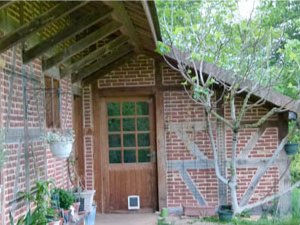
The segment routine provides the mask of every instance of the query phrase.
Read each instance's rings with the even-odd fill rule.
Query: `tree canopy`
[[[300,3],[294,0],[282,1],[271,1],[269,0],[261,1],[257,8],[253,10],[248,18],[243,18],[239,13],[239,6],[234,0],[222,1],[206,1],[202,0],[194,1],[183,0],[179,1],[169,1],[157,0],[157,5],[160,22],[162,25],[162,35],[165,43],[184,51],[188,51],[193,59],[197,59],[212,63],[224,69],[231,71],[245,79],[250,80],[254,79],[259,80],[261,85],[268,85],[272,82],[276,81],[276,83],[272,83],[274,89],[293,98],[299,98],[300,79]],[[165,45],[161,45],[161,50],[166,49]]]

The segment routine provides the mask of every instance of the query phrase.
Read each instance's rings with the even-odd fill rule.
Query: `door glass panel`
[[[149,149],[140,149],[138,152],[138,161],[141,162],[150,162],[151,158],[150,151]]]
[[[120,119],[119,119],[111,118],[113,119],[109,119],[108,122],[108,127],[109,131],[120,131]]]
[[[135,141],[135,134],[125,134],[124,133],[123,138],[124,147],[132,147],[136,146]]]
[[[120,103],[110,102],[112,103],[108,103],[107,106],[108,116],[119,116],[120,114]]]
[[[135,103],[133,102],[124,102],[122,105],[122,115],[126,116],[127,115],[134,115],[135,113]]]
[[[122,162],[121,151],[122,150],[110,150],[109,153],[109,163],[120,163]]]
[[[146,134],[138,134],[138,146],[150,146],[150,140],[149,133],[144,133]]]
[[[109,137],[109,147],[121,147],[121,139],[119,134],[110,134]]]
[[[134,150],[124,150],[124,163],[135,163],[136,161],[136,151]]]
[[[137,102],[137,115],[148,115],[149,113],[149,106],[147,102]]]
[[[137,127],[138,131],[148,131],[149,129],[149,118],[138,118],[137,121]]]
[[[133,118],[124,118],[123,121],[123,131],[134,131],[135,129],[135,119]]]
[[[107,102],[107,122],[108,132],[109,162],[113,164],[124,163],[141,163],[150,162],[152,149],[150,138],[152,135],[150,128],[151,117],[150,110],[150,105],[148,101],[135,100],[129,101],[127,100],[123,101],[118,99],[116,102]]]

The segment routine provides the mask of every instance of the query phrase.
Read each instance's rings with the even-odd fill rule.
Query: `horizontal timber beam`
[[[77,18],[76,22],[59,32],[51,38],[44,41],[43,41],[35,46],[28,50],[23,53],[23,60],[24,64],[29,62],[35,58],[40,56],[51,48],[67,39],[68,39],[77,34],[81,32],[87,28],[108,17],[110,14],[112,10],[107,8],[101,8],[101,9],[90,14],[85,17],[78,15]]]
[[[121,24],[117,22],[113,21],[111,21],[96,31],[88,35],[69,47],[49,58],[50,59],[43,60],[43,69],[44,71],[54,66],[67,60],[79,52],[101,40],[118,30],[121,26]],[[61,77],[63,77],[67,74],[65,74]]]
[[[61,78],[62,78],[69,74],[73,73],[77,73],[80,69],[94,61],[96,59],[110,52],[111,50],[116,48],[122,45],[126,42],[127,42],[129,38],[126,36],[124,36],[122,35],[111,41],[105,45],[97,49],[81,59],[72,64],[65,68],[61,70]]]
[[[133,51],[133,47],[129,45],[125,45],[121,47],[114,51],[110,54],[106,56],[106,55],[100,58],[95,62],[90,65],[85,67],[79,71],[78,72],[77,74],[73,74],[72,77],[72,83],[76,82],[83,79],[87,77],[91,74],[99,70],[113,62],[129,53],[129,52]]]
[[[45,25],[50,23],[74,11],[82,6],[88,2],[80,2],[70,1],[68,2],[61,2],[46,12],[40,15],[36,18],[30,22],[18,28],[12,32],[6,35],[0,39],[0,53],[1,53],[6,50],[13,46],[15,44],[27,38],[27,37],[43,28]]]
[[[82,85],[84,86],[97,80],[103,76],[118,68],[120,66],[130,61],[136,54],[137,53],[132,52],[128,54],[117,60],[105,67],[100,70],[96,71],[95,73],[90,75],[90,76],[86,78],[82,81]]]
[[[123,1],[104,1],[103,3],[113,8],[113,18],[120,22],[124,25],[124,30],[122,30],[123,33],[131,38],[134,43],[133,43],[137,52],[140,51],[141,46],[141,42],[139,36],[139,35],[136,31],[134,26],[130,18],[124,5]]]

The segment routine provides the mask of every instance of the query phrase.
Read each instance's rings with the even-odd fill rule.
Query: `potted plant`
[[[71,129],[66,129],[68,130],[53,131],[47,132],[45,136],[45,139],[49,145],[51,151],[54,156],[64,159],[69,157],[72,150],[72,148],[74,140],[74,131]]]
[[[72,192],[60,188],[56,188],[53,193],[52,195],[54,196],[58,196],[58,200],[59,209],[60,207],[63,211],[63,216],[66,222],[68,221],[69,217],[70,207],[75,201],[75,197]],[[52,198],[54,198],[53,196]]]
[[[220,221],[223,222],[228,222],[232,220],[233,214],[232,206],[230,205],[220,205],[217,211],[219,218]]]
[[[300,135],[299,129],[297,129],[297,131],[290,136],[287,144],[285,144],[284,148],[287,155],[295,155],[298,151],[299,149]],[[289,123],[289,127],[291,130],[291,127],[296,126],[298,125],[294,123],[296,122],[294,121],[293,121]]]
[[[53,209],[51,205],[51,190],[52,182],[50,181],[39,180],[30,192],[20,192],[20,198],[32,202],[36,206],[34,210],[29,209],[25,216],[22,217],[18,220],[17,225],[40,225],[55,224],[59,224],[60,220],[59,221],[58,215]],[[12,215],[10,212],[10,225],[14,225],[14,220]]]

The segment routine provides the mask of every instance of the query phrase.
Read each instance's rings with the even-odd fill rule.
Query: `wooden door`
[[[101,156],[105,157],[107,168],[105,173],[106,179],[104,179],[105,193],[105,211],[110,212],[128,210],[128,205],[127,200],[129,195],[139,195],[141,209],[147,209],[156,210],[157,206],[157,187],[156,164],[154,130],[153,102],[151,98],[106,98],[103,105],[105,108],[105,120],[100,120],[106,123],[101,128],[106,130],[106,136],[104,146],[106,146],[105,153]]]

